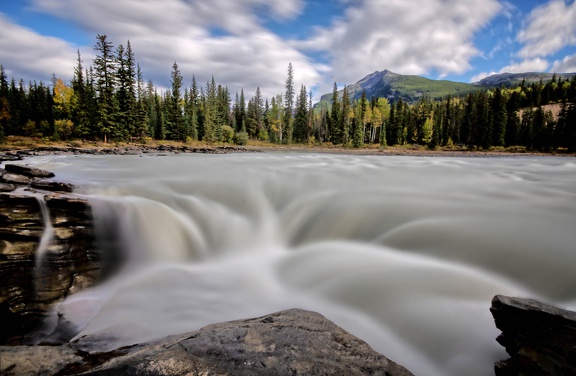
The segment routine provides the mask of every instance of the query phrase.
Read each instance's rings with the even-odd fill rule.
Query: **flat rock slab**
[[[16,174],[22,175],[35,178],[50,178],[55,176],[55,174],[49,171],[31,167],[23,165],[10,164],[6,164],[5,167],[6,171]]]
[[[70,183],[61,182],[55,181],[42,180],[36,181],[31,183],[31,187],[34,188],[48,191],[61,192],[66,192],[70,193],[74,191],[74,185]]]
[[[78,342],[57,347],[50,347],[48,351],[52,352],[56,349],[61,349],[63,355],[53,354],[48,357],[36,356],[35,369],[30,369],[30,351],[16,349],[4,353],[4,348],[0,348],[3,357],[0,372],[4,375],[31,375],[40,369],[63,375],[79,374],[88,375],[309,375],[352,375],[408,376],[413,374],[404,368],[376,352],[364,342],[348,333],[319,314],[298,309],[293,309],[257,318],[210,325],[187,335],[171,337],[151,344],[144,344],[108,352],[98,352],[95,347],[103,338],[82,337]],[[61,359],[67,359],[68,363],[64,366]],[[52,369],[42,362],[53,365]]]
[[[4,183],[11,184],[24,185],[28,185],[32,182],[34,178],[27,176],[19,174],[14,173],[6,172],[0,178]]]

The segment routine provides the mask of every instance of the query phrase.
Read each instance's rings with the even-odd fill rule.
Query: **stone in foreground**
[[[102,338],[83,337],[78,342],[62,346],[44,348],[46,356],[42,355],[43,347],[11,347],[0,348],[3,355],[0,373],[7,375],[32,375],[41,372],[64,375],[82,374],[87,375],[313,375],[363,375],[406,376],[413,375],[408,370],[376,352],[364,342],[348,333],[317,313],[297,309],[293,309],[257,318],[210,325],[197,331],[181,336],[176,336],[151,344],[143,344],[103,353],[92,347]],[[34,363],[28,360],[33,357]]]
[[[523,375],[537,376],[544,375],[576,375],[576,312],[568,311],[531,299],[514,298],[498,295],[493,298],[491,310],[497,327],[503,333],[496,339],[506,350],[512,358],[495,363],[496,376]]]

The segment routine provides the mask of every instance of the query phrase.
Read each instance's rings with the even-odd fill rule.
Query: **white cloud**
[[[535,59],[530,59],[517,63],[513,63],[509,65],[504,67],[498,71],[487,72],[483,72],[471,78],[471,82],[475,82],[479,81],[484,78],[495,74],[508,73],[542,72],[546,71],[551,64],[545,59],[539,58],[533,58]]]
[[[263,0],[166,0],[162,1],[142,0],[117,0],[112,2],[97,0],[34,0],[34,9],[73,21],[85,30],[94,34],[106,34],[115,45],[129,40],[146,77],[152,79],[157,86],[168,86],[172,64],[176,60],[187,83],[195,76],[199,85],[203,85],[213,74],[217,82],[227,85],[232,95],[242,87],[249,96],[255,92],[256,86],[260,86],[263,95],[268,97],[283,92],[288,63],[293,62],[296,84],[313,85],[317,83],[325,66],[315,64],[302,53],[262,26],[260,13],[266,13],[275,19],[296,17],[304,7],[304,0],[284,0],[280,2],[271,2]]]
[[[76,49],[68,43],[56,38],[44,36],[24,27],[17,25],[0,13],[0,29],[2,33],[0,40],[0,49],[2,55],[0,63],[4,66],[9,80],[13,77],[17,80],[21,78],[26,81],[35,80],[39,77],[45,77],[45,81],[50,78],[53,73],[57,76],[67,79],[71,78],[76,59]]]
[[[572,56],[567,56],[565,57],[561,60],[557,60],[552,63],[552,67],[550,69],[551,72],[564,73],[571,73],[576,72],[576,55],[570,55]]]
[[[563,0],[553,0],[548,3],[534,9],[529,16],[527,21],[527,25],[518,35],[518,41],[525,45],[519,52],[519,56],[523,58],[542,57],[548,56],[555,53],[564,47],[570,45],[576,45],[576,2],[568,4]]]
[[[475,34],[495,16],[502,7],[496,0],[483,1],[480,7],[474,0],[390,0],[385,2],[377,0],[355,1],[342,18],[335,20],[329,28],[318,29],[314,37],[296,44],[301,48],[328,51],[332,57],[332,68],[338,82],[355,82],[368,73],[377,70],[388,69],[405,74],[423,74],[435,69],[441,75],[452,73],[461,74],[471,68],[470,59],[479,54],[472,40]]]

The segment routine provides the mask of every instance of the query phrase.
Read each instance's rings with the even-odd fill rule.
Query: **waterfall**
[[[489,312],[490,299],[497,294],[534,297],[568,308],[576,306],[576,280],[573,224],[576,217],[576,165],[572,159],[412,158],[272,153],[259,155],[177,155],[165,157],[77,157],[74,161],[60,156],[58,175],[84,184],[93,206],[100,234],[114,232],[120,237],[111,248],[123,253],[124,259],[116,274],[95,288],[68,297],[57,310],[77,328],[73,341],[82,341],[85,335],[102,339],[102,351],[193,330],[214,322],[246,318],[297,307],[319,312],[417,375],[492,375],[494,362],[507,356],[495,341],[498,331]]]

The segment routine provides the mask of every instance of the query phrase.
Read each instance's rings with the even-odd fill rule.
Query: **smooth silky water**
[[[418,375],[492,375],[494,361],[508,357],[495,340],[498,333],[488,308],[495,293],[536,298],[567,308],[576,308],[576,160],[572,158],[439,158],[360,156],[298,153],[256,153],[252,154],[140,156],[57,156],[29,158],[26,162],[55,172],[59,179],[78,183],[93,205],[100,237],[112,228],[121,234],[120,248],[126,260],[116,274],[98,286],[69,297],[55,309],[76,327],[74,341],[90,334],[103,339],[102,350],[195,330],[210,323],[253,317],[295,307],[317,311]]]

